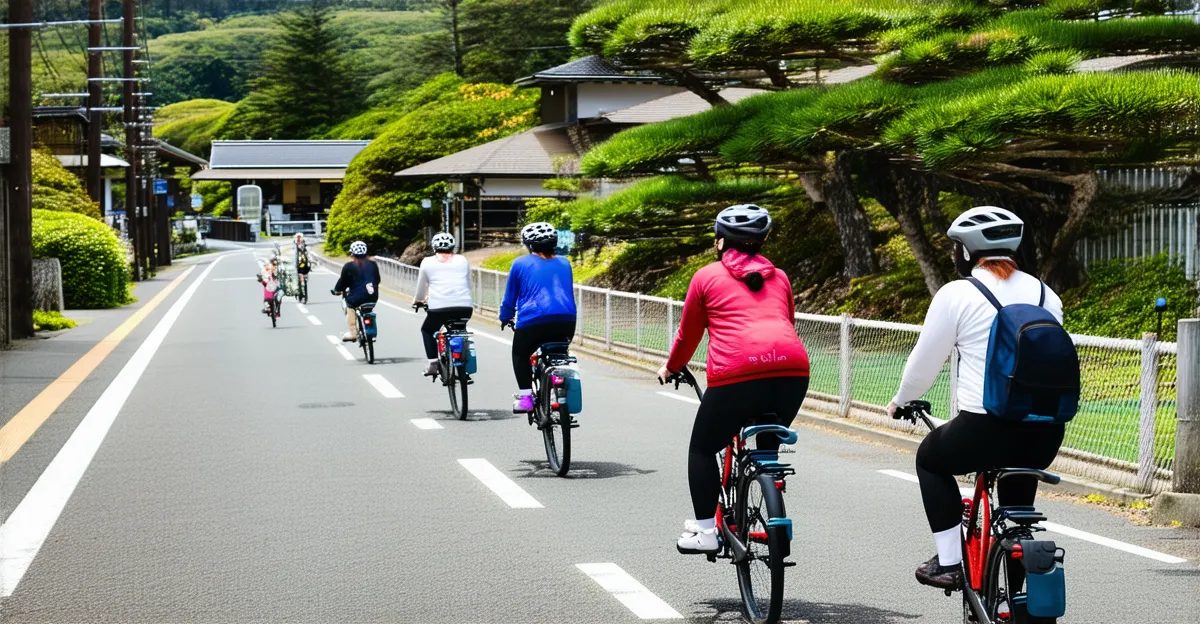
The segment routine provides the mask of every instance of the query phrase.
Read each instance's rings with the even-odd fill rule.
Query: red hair
[[[1012,276],[1018,269],[1016,262],[1012,259],[1007,257],[985,257],[978,262],[977,266],[990,272],[998,278],[1002,280],[1006,280]]]

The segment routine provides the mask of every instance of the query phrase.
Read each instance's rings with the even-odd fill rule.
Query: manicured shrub
[[[55,331],[73,328],[78,324],[74,320],[64,317],[60,312],[54,311],[34,310],[33,317],[35,331]]]
[[[35,258],[58,258],[62,269],[64,303],[69,308],[110,308],[126,304],[129,273],[124,247],[112,229],[101,222],[83,215],[69,212],[34,209],[33,214],[33,249]]]
[[[82,214],[96,219],[100,218],[99,205],[91,200],[78,177],[63,167],[57,159],[47,151],[35,150],[31,153],[32,177],[32,200],[33,208],[43,210],[73,212]]]

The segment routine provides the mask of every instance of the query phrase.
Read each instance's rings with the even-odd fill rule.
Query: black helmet
[[[765,239],[771,227],[772,222],[768,210],[753,204],[743,204],[731,206],[721,211],[716,217],[714,230],[717,238],[728,238],[736,240],[761,241]]]

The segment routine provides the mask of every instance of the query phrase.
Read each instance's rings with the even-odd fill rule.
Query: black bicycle
[[[470,376],[475,372],[475,351],[470,333],[467,329],[467,319],[454,319],[446,322],[444,327],[436,333],[436,338],[438,353],[438,374],[430,380],[434,382],[440,380],[447,389],[452,411],[459,420],[465,420],[468,413],[468,388],[473,382]],[[428,312],[428,306],[422,302],[413,303],[414,312],[423,308]]]
[[[533,369],[534,410],[527,414],[529,424],[537,426],[543,437],[546,455],[550,468],[559,476],[566,476],[570,468],[571,454],[571,430],[579,426],[572,415],[581,412],[582,403],[581,384],[577,370],[569,367],[578,360],[569,354],[569,342],[552,342],[541,345],[530,358]]]
[[[1059,476],[1040,470],[1025,468],[998,468],[977,473],[973,498],[963,500],[963,586],[963,624],[1053,624],[1065,613],[1064,550],[1050,540],[1034,540],[1034,534],[1046,530],[1036,524],[1047,519],[1032,506],[996,506],[992,504],[995,485],[1002,479],[1014,476],[1031,476],[1049,484],[1059,484]],[[924,401],[913,401],[897,409],[895,416],[915,423],[918,419],[931,431],[937,427],[930,418],[931,404]],[[950,596],[954,590],[946,589],[945,594]]]
[[[276,327],[281,307],[282,291],[276,290],[270,299],[264,299],[263,313],[267,315],[271,321],[272,327]]]
[[[377,324],[376,315],[374,311],[375,303],[369,302],[361,304],[355,308],[355,313],[357,325],[357,343],[363,351],[367,364],[374,364],[374,343],[377,332]],[[331,295],[342,296],[341,303],[344,314],[346,312],[347,304],[343,293],[331,290]]]
[[[793,536],[792,521],[787,518],[782,494],[786,489],[785,477],[796,473],[789,464],[780,462],[778,451],[747,448],[747,441],[764,432],[777,435],[783,444],[795,444],[798,438],[795,432],[781,425],[771,423],[777,419],[774,414],[765,414],[759,419],[767,424],[747,425],[718,456],[721,465],[722,485],[715,516],[721,543],[720,551],[706,555],[708,560],[729,559],[736,567],[744,614],[754,624],[779,622],[783,604],[785,569],[796,564],[785,560],[790,556],[790,544]],[[668,383],[692,385],[699,399],[703,400],[703,393],[691,371],[686,369],[667,378]]]

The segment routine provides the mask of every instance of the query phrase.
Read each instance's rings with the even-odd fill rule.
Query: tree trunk
[[[937,259],[937,253],[926,233],[920,211],[928,205],[928,197],[931,191],[927,180],[917,173],[888,163],[886,157],[871,157],[866,162],[870,170],[864,177],[871,194],[889,213],[897,221],[919,267],[930,294],[935,294],[946,282],[946,277]]]
[[[1059,229],[1041,267],[1041,277],[1054,289],[1059,292],[1079,285],[1083,279],[1083,274],[1075,259],[1075,249],[1082,232],[1083,225],[1089,213],[1099,189],[1098,181],[1094,173],[1089,173],[1068,177],[1064,181],[1072,187],[1070,196],[1066,221]]]
[[[686,69],[662,69],[661,72],[676,80],[680,85],[699,96],[714,107],[728,105],[728,101],[723,98],[717,91],[709,86],[705,81]]]
[[[820,163],[824,170],[821,175],[801,175],[801,181],[814,205],[823,206],[830,211],[835,221],[844,257],[844,273],[849,278],[863,277],[879,272],[871,239],[871,228],[869,220],[853,191],[852,156],[847,152],[836,153],[833,160]]]
[[[774,62],[766,62],[762,68],[770,80],[773,86],[782,89],[787,89],[793,86],[786,74],[780,67],[778,63]]]
[[[939,202],[940,191],[935,180],[926,178],[927,192],[925,208],[925,213],[927,221],[939,232],[944,233],[949,230],[949,222],[941,208]]]
[[[446,5],[451,17],[451,30],[454,52],[455,73],[460,77],[465,77],[465,70],[463,62],[463,55],[458,15],[458,8],[461,0],[447,0]]]

